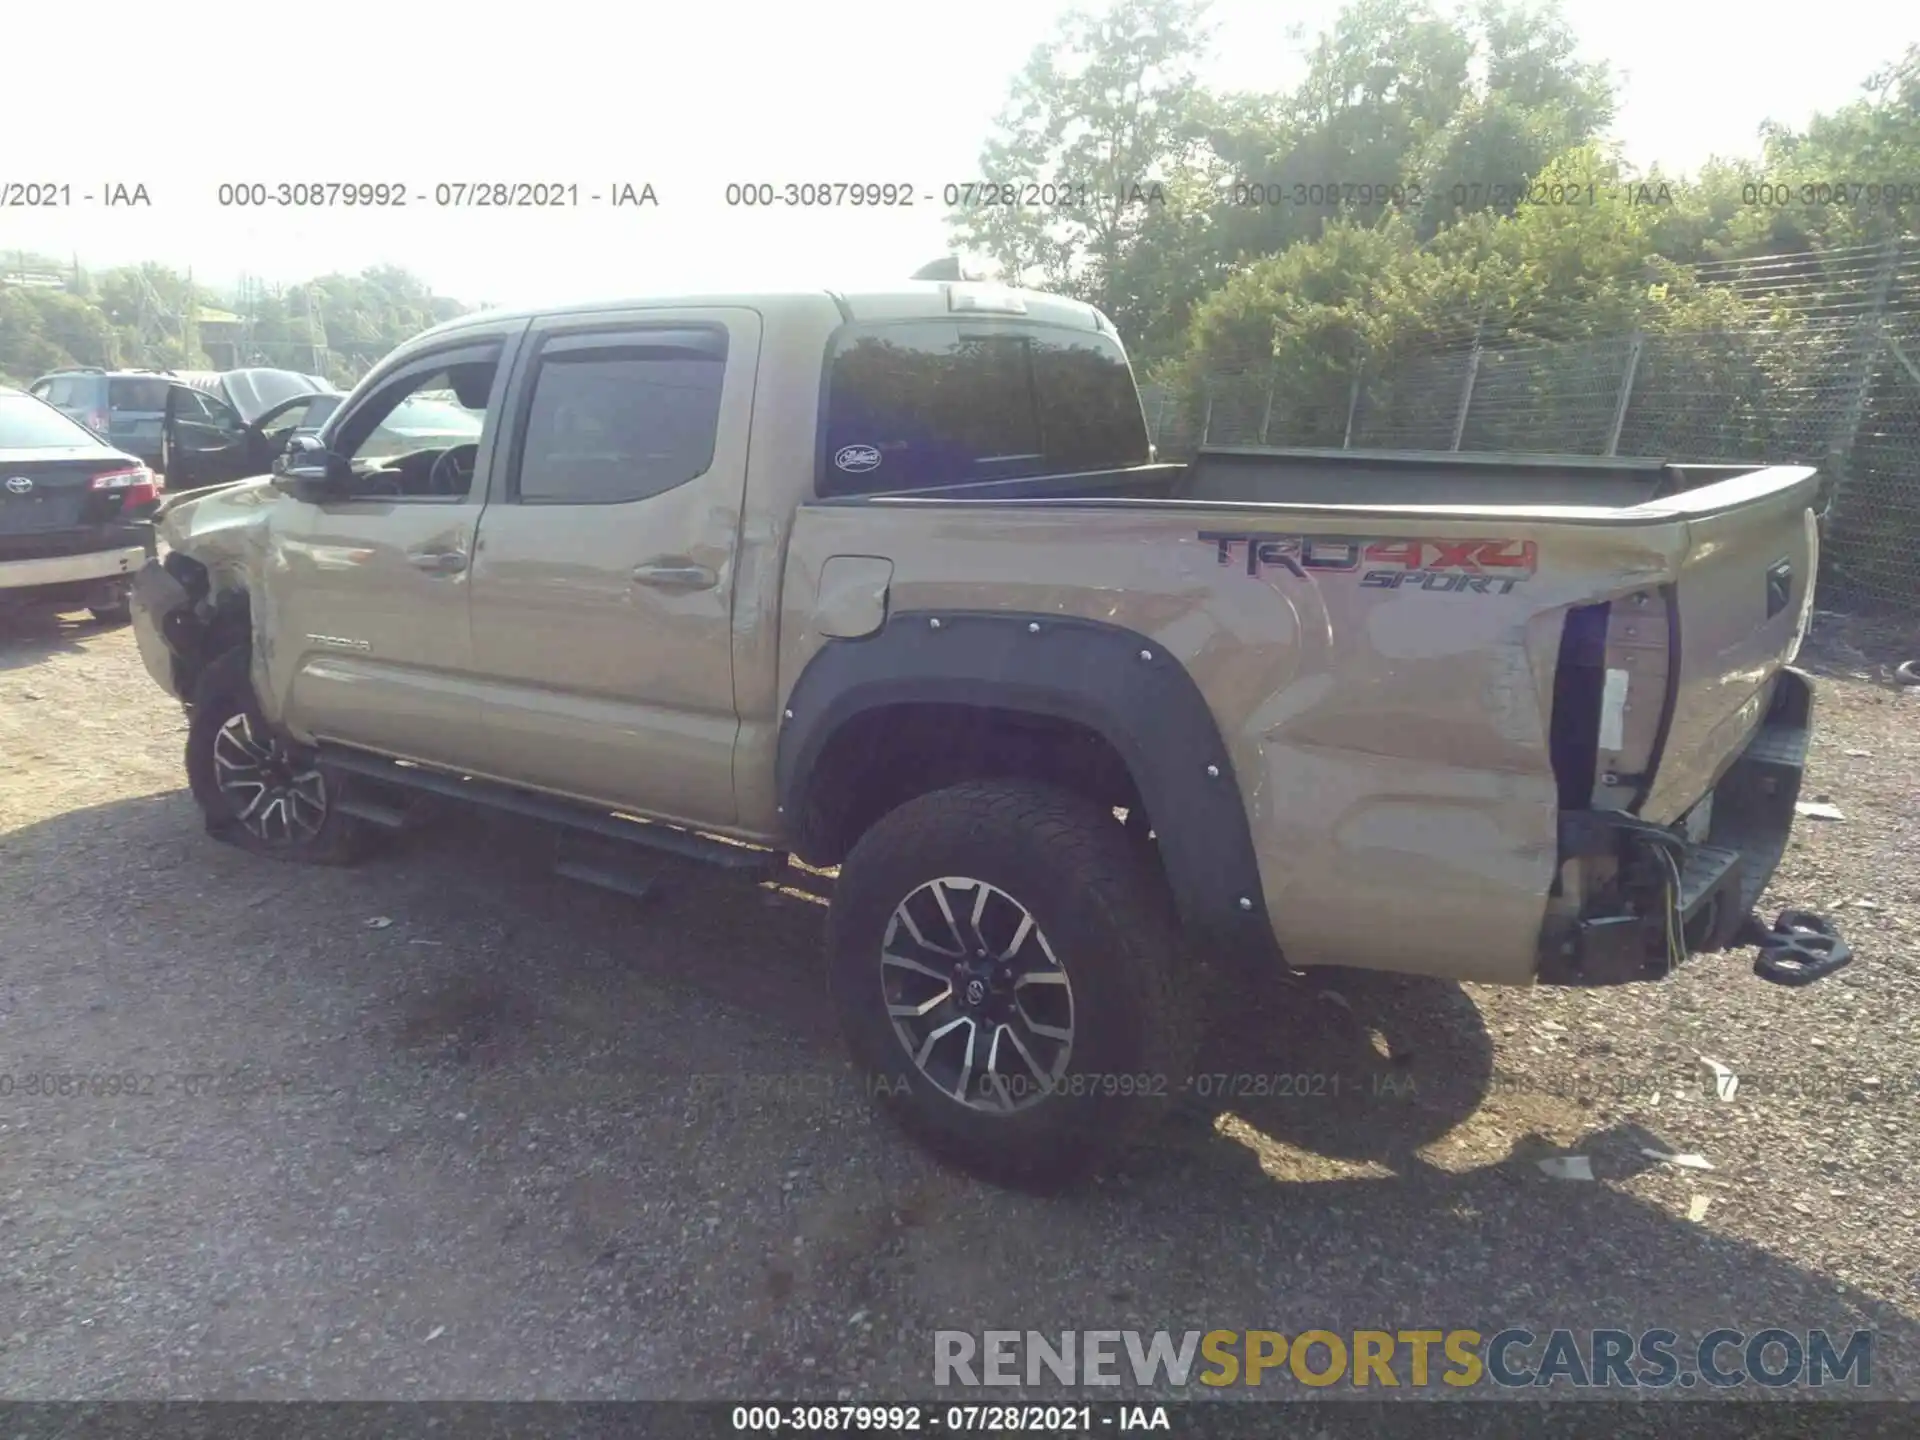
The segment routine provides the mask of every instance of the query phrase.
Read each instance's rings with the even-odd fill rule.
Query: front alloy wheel
[[[213,746],[214,783],[238,823],[263,844],[277,846],[308,843],[319,836],[327,818],[326,781],[318,769],[294,756],[279,738],[258,732],[249,714],[243,711],[228,718],[215,734]]]
[[[343,865],[358,857],[369,837],[365,825],[340,809],[340,780],[324,776],[313,757],[288,743],[262,718],[251,687],[248,651],[242,646],[215,658],[198,677],[189,711],[185,760],[190,789],[203,814],[208,833],[222,841],[273,859]]]
[[[1072,1059],[1074,1034],[1073,995],[1069,977],[1030,912],[1004,890],[972,877],[947,876],[920,885],[895,907],[882,942],[880,969],[884,998],[895,1032],[917,1070],[943,1092],[965,1105],[992,1112],[1017,1111],[1042,1100],[1057,1088]]]

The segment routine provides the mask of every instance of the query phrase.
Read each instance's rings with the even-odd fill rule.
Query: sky
[[[549,0],[507,8],[331,0],[321,9],[201,0],[184,10],[122,0],[89,0],[85,58],[58,7],[36,6],[0,25],[11,119],[0,134],[0,181],[70,185],[66,208],[0,208],[0,249],[49,251],[96,267],[154,259],[223,289],[245,274],[276,283],[391,262],[466,302],[528,304],[639,293],[870,283],[901,279],[949,249],[940,192],[946,184],[980,179],[977,154],[1025,57],[1052,37],[1067,0],[976,0],[953,6],[862,0],[619,6],[614,0]],[[1755,154],[1763,120],[1798,124],[1856,98],[1866,77],[1920,38],[1920,9],[1886,0],[1824,0],[1812,34],[1808,12],[1768,12],[1670,0],[1569,0],[1564,10],[1589,59],[1606,60],[1622,79],[1616,135],[1632,163],[1690,172],[1712,155]],[[1214,0],[1217,44],[1204,78],[1221,89],[1284,89],[1302,70],[1289,25],[1315,34],[1337,14],[1337,0]],[[726,186],[767,180],[908,184],[917,203],[892,210],[746,209],[726,204]],[[243,209],[218,203],[223,182],[402,182],[405,209]],[[494,211],[432,204],[437,187],[499,180],[578,186],[578,208]],[[111,184],[145,185],[150,206],[108,209],[96,198]],[[651,184],[659,204],[623,209],[590,198]]]

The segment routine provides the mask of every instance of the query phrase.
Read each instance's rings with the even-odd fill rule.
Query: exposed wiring
[[[1645,843],[1652,851],[1661,875],[1663,927],[1667,956],[1667,976],[1672,974],[1689,959],[1685,931],[1683,866],[1688,850],[1687,842],[1671,830],[1623,813],[1616,813],[1610,817],[1617,827]]]
[[[1674,831],[1620,811],[1607,811],[1606,818],[1614,827],[1649,846],[1660,877],[1663,934],[1667,961],[1666,976],[1670,976],[1689,959],[1685,928],[1683,869],[1689,850],[1688,842]]]

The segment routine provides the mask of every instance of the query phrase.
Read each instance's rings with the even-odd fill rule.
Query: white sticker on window
[[[866,472],[876,468],[881,462],[880,452],[873,445],[853,444],[839,448],[834,457],[834,465],[841,470],[854,473]]]

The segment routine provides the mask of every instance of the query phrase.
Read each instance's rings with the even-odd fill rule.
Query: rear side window
[[[99,387],[96,377],[86,376],[68,376],[57,378],[51,381],[43,396],[50,403],[69,410],[97,408]]]
[[[87,430],[48,405],[28,396],[0,395],[0,450],[67,447],[99,448],[100,442]]]
[[[1107,335],[1047,327],[995,325],[989,322],[934,321],[862,327],[843,332],[830,355],[820,493],[825,495],[907,490],[1146,463],[1149,443],[1135,386],[1121,350]]]
[[[115,378],[110,381],[109,390],[111,408],[116,411],[147,412],[157,414],[165,409],[168,382],[163,378]]]
[[[683,344],[634,340],[550,346],[542,353],[525,425],[516,494],[523,503],[616,503],[636,501],[668,491],[705,473],[713,463],[725,369],[724,334],[708,338],[702,332]]]

